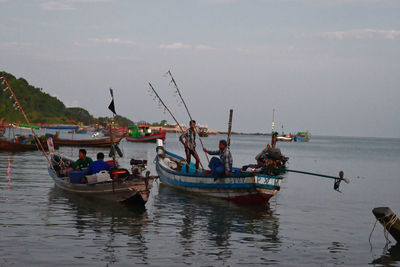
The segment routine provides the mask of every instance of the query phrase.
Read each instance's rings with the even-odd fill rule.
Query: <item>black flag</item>
[[[115,106],[114,105],[114,101],[113,99],[108,107],[116,116]]]
[[[109,106],[108,105],[108,109],[109,109],[116,115],[115,107],[114,102],[113,91],[110,87],[110,93],[112,97],[112,100]]]

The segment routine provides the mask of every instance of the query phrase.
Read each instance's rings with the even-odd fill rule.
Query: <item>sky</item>
[[[171,70],[192,116],[199,123],[214,129],[227,130],[229,109],[233,109],[233,131],[252,132],[270,132],[273,109],[275,109],[275,123],[280,131],[293,132],[308,130],[315,135],[382,137],[400,138],[400,0],[142,0],[0,0],[0,69],[26,79],[29,83],[58,98],[68,106],[81,106],[95,116],[112,116],[107,107],[110,101],[108,88],[113,87],[117,113],[136,121],[143,120],[153,122],[165,119],[172,124],[172,119],[147,92],[150,81],[181,124],[188,124],[189,119],[184,107],[178,103],[166,72]]]

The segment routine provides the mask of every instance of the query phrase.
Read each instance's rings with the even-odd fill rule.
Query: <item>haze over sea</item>
[[[290,157],[289,168],[294,169],[335,175],[342,169],[351,182],[340,186],[342,193],[333,191],[333,180],[292,173],[286,173],[280,192],[270,200],[270,210],[258,207],[238,206],[230,202],[186,194],[156,182],[145,209],[119,204],[99,202],[68,194],[56,188],[47,171],[46,161],[39,151],[20,153],[0,152],[0,266],[72,266],[104,266],[108,265],[123,266],[141,264],[161,266],[177,266],[186,265],[203,266],[276,264],[282,266],[365,266],[371,263],[378,265],[400,265],[400,248],[391,243],[389,251],[382,255],[385,242],[381,225],[377,225],[371,239],[372,248],[367,240],[375,222],[371,209],[381,206],[390,206],[395,213],[400,214],[399,173],[400,139],[333,137],[312,136],[310,143],[277,143],[283,153]],[[254,162],[254,156],[269,142],[269,137],[259,136],[233,136],[232,137],[232,152],[236,166]],[[121,147],[125,155],[119,162],[128,169],[130,158],[149,160],[151,172],[155,173],[153,162],[155,154],[155,144],[136,144],[123,141]],[[183,150],[177,142],[177,134],[168,134],[165,146],[173,152],[182,154]],[[203,139],[207,148],[216,148],[219,139],[226,137],[218,135]],[[76,158],[78,148],[61,148],[61,153]],[[89,148],[88,155],[94,157],[98,151],[108,152],[97,148]]]

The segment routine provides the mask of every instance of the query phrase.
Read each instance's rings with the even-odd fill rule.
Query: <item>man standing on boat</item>
[[[198,172],[200,161],[199,157],[195,149],[196,147],[196,131],[195,129],[196,125],[196,121],[194,120],[189,121],[190,128],[186,130],[186,132],[181,135],[179,139],[180,142],[184,145],[186,156],[186,162],[187,160],[186,168],[186,172],[189,173],[189,165],[191,161],[191,156],[192,154],[196,161],[195,165],[196,167],[196,173]]]
[[[220,158],[214,157],[212,157],[209,164],[209,168],[211,169],[212,174],[214,178],[214,181],[224,176],[224,175],[228,175],[232,174],[232,165],[233,161],[231,153],[227,145],[227,144],[226,140],[220,140],[219,143],[219,150],[213,151],[209,151],[205,148],[203,148],[204,152],[208,153],[210,155],[219,155]]]

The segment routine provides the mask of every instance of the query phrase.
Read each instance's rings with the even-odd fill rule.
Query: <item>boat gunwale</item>
[[[158,154],[157,157],[156,165],[158,165],[165,171],[169,173],[174,175],[185,176],[196,178],[210,178],[214,179],[214,178],[211,173],[189,174],[191,173],[178,172],[171,170],[165,167],[161,164],[159,163],[160,157]],[[242,173],[238,174],[235,173],[228,176],[222,177],[223,179],[230,178],[245,178],[252,177],[256,178],[258,176],[280,180],[284,179],[283,178],[278,176],[273,176],[265,174],[264,174]],[[164,152],[170,156],[175,158],[178,159],[183,159],[183,158],[179,156],[164,149]]]

